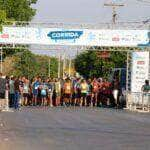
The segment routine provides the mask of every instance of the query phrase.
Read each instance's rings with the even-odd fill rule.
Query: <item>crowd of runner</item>
[[[106,79],[99,78],[89,79],[87,80],[83,78],[77,78],[75,77],[63,79],[54,79],[46,78],[48,79],[43,79],[40,77],[36,77],[32,80],[27,79],[29,78],[23,77],[16,77],[10,76],[12,77],[6,77],[6,89],[9,93],[9,107],[17,109],[22,106],[51,106],[49,107],[64,106],[68,107],[71,106],[87,106],[99,107],[103,106],[108,107],[114,107],[118,105],[118,93],[116,98],[113,93],[113,92],[116,88],[119,92],[119,85],[117,81],[113,83],[108,82]]]

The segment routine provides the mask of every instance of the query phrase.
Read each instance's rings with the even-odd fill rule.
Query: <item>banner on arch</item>
[[[141,45],[145,45],[149,44],[150,39],[148,30],[103,30],[83,29],[71,29],[51,28],[46,28],[26,27],[3,27],[3,31],[0,35],[0,44],[31,44],[52,45],[64,45],[85,46],[101,46],[130,47],[135,47]]]

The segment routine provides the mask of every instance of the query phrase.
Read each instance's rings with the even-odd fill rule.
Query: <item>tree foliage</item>
[[[34,10],[31,6],[37,2],[37,0],[0,0],[0,10],[2,10],[6,12],[6,18],[11,19],[13,19],[17,21],[31,21],[32,17],[34,16],[36,12],[35,9]]]
[[[12,24],[12,21],[31,21],[31,20],[36,13],[36,10],[32,8],[32,4],[34,4],[38,1],[36,0],[0,0],[0,33],[2,30],[2,25],[8,25]],[[3,52],[5,52],[2,54],[4,54],[3,58],[6,58],[4,57],[9,56],[15,54],[15,53],[20,51],[21,50],[22,52],[22,49],[12,49],[14,50],[7,49],[5,48]]]
[[[2,30],[2,25],[6,20],[6,12],[5,11],[0,9],[0,33]]]
[[[125,67],[126,65],[126,52],[110,52],[110,57],[107,59],[103,59],[99,57],[98,56],[96,51],[86,51],[82,53],[75,58],[75,67],[76,71],[80,73],[82,75],[87,78],[96,77],[108,77],[109,74],[111,69],[114,68],[118,68]]]
[[[50,77],[57,77],[57,74],[58,62],[56,58],[51,58],[47,56],[44,56],[36,55],[31,52],[27,50],[16,54],[15,57],[17,56],[16,62],[15,62],[13,71],[9,73],[9,75],[14,74],[12,75],[19,76],[25,76],[31,79],[36,76],[47,77],[49,76],[49,67],[50,67],[50,73]],[[51,62],[50,65],[50,66],[49,65],[49,58]]]
[[[50,65],[51,71],[50,73],[51,77],[56,77],[57,75],[57,69],[58,64],[57,59],[53,58],[50,58],[46,56],[41,56],[33,54],[30,51],[22,49],[10,49],[6,48],[2,50],[4,55],[3,58],[7,57],[7,56],[11,57],[15,56],[15,62],[13,68],[10,72],[9,75],[14,74],[12,75],[18,76],[22,76],[24,75],[30,78],[30,79],[37,75],[44,76],[48,76],[49,64],[49,59],[51,59],[51,63]],[[5,25],[13,23],[10,21],[19,21],[28,22],[32,20],[36,13],[36,10],[32,8],[32,5],[36,3],[38,1],[36,0],[0,0],[0,25],[1,29],[0,32],[2,29],[2,25]]]

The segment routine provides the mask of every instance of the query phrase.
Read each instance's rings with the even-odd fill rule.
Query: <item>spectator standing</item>
[[[56,104],[57,106],[60,105],[60,101],[61,91],[61,84],[59,79],[57,79],[56,78],[55,83],[56,97]]]
[[[14,77],[11,77],[9,83],[9,106],[11,109],[14,105],[15,97],[15,89],[14,84],[15,80],[14,82]]]
[[[25,79],[23,85],[23,96],[24,100],[23,104],[26,106],[30,103],[28,103],[29,93],[29,80],[27,79]]]
[[[99,84],[96,78],[95,77],[92,84],[93,88],[93,93],[92,100],[93,106],[96,106],[98,98],[99,88]]]
[[[3,77],[1,72],[0,75],[0,99],[4,99],[5,97],[6,83],[6,79],[4,78]]]
[[[3,109],[5,102],[4,98],[5,99],[6,82],[6,80],[7,79],[3,78],[2,73],[0,73],[0,108]]]
[[[24,104],[23,90],[24,84],[26,78],[23,76],[24,77],[20,77],[19,80],[19,86],[20,92],[19,105],[23,106]]]
[[[112,94],[113,92],[113,97],[115,101],[115,104],[118,109],[119,105],[119,83],[118,79],[115,79],[113,82],[112,87],[113,85],[113,90]]]
[[[85,106],[86,98],[87,98],[88,88],[89,88],[87,83],[85,79],[83,79],[81,83],[81,101],[80,106]]]
[[[14,83],[15,95],[14,107],[15,109],[19,109],[19,105],[20,93],[20,82],[19,78],[16,78]]]
[[[37,104],[37,103],[38,89],[40,84],[39,83],[38,79],[35,77],[33,82],[32,85],[32,97],[33,95],[32,101],[32,105],[36,106]]]
[[[145,80],[145,84],[142,86],[143,98],[143,105],[150,105],[150,94],[149,96],[150,92],[149,94],[150,90],[150,87],[149,80]]]
[[[88,84],[87,97],[86,102],[86,106],[90,106],[91,105],[92,97],[92,93],[93,87],[92,86],[91,79],[89,79],[87,84]]]
[[[40,88],[41,88],[41,103],[42,101],[41,105],[43,106],[46,106],[47,104],[48,91],[48,87],[46,82],[44,79],[43,81]]]
[[[70,79],[67,78],[65,83],[64,84],[63,89],[64,97],[64,101],[66,106],[69,106],[71,101],[72,87]]]

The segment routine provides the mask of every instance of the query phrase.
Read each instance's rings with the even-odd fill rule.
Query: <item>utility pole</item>
[[[116,24],[117,15],[118,15],[116,11],[116,8],[119,7],[123,7],[125,5],[123,4],[119,4],[112,2],[110,3],[104,3],[104,6],[111,7],[112,7],[112,20],[113,24]]]
[[[0,67],[0,71],[2,74],[3,70],[3,50],[1,46],[0,49],[1,51],[0,52],[1,56],[0,54],[1,58]]]
[[[60,78],[60,74],[61,64],[61,54],[59,54],[58,59],[58,78]]]
[[[51,77],[50,72],[51,74],[51,59],[49,55],[49,75],[48,73],[49,79]]]
[[[64,51],[63,64],[63,79],[65,77],[65,73],[66,63],[66,51]]]
[[[69,78],[71,75],[71,69],[72,61],[70,55],[69,57]]]

